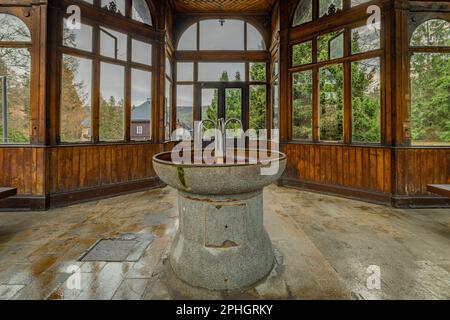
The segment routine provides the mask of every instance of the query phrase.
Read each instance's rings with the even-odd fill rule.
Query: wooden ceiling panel
[[[173,0],[175,11],[180,12],[198,13],[217,12],[231,13],[248,12],[264,12],[269,13],[275,1],[276,0]]]

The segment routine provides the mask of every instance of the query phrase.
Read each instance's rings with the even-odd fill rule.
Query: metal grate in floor
[[[145,251],[154,240],[154,235],[150,233],[145,234],[127,234],[115,239],[104,239],[100,240],[85,253],[79,260],[82,262],[136,262],[141,258]]]

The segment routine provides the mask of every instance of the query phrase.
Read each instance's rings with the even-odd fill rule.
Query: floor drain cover
[[[129,235],[129,234],[116,239],[106,239],[98,241],[92,248],[79,259],[79,261],[86,262],[135,262],[139,260],[153,240],[153,235],[141,236],[142,237]]]

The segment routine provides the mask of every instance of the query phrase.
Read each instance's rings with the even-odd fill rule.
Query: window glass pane
[[[193,85],[178,85],[177,88],[176,99],[177,97],[177,129],[182,128],[191,132],[191,137],[193,132],[193,109],[194,105],[193,92]]]
[[[223,81],[225,82],[230,81],[245,81],[245,63],[198,63],[199,75],[199,81]]]
[[[170,78],[172,78],[172,65],[169,57],[166,57],[165,62],[165,69],[166,75]]]
[[[61,128],[60,134],[61,142],[71,143],[82,142],[90,142],[92,135],[91,129],[92,83],[92,61],[88,59],[80,58],[68,55],[63,55],[61,86]]]
[[[242,89],[238,88],[225,88],[225,116],[226,120],[235,119],[242,121]],[[235,130],[242,129],[240,125],[237,121],[233,121],[228,125],[227,129],[231,130]],[[233,134],[228,135],[231,137],[239,137],[240,135],[237,131]]]
[[[318,61],[321,62],[341,58],[344,56],[344,35],[343,31],[339,31],[330,33],[322,36],[317,37],[318,45]]]
[[[93,30],[92,26],[81,24],[81,29],[72,29],[68,28],[66,24],[68,20],[64,19],[63,24],[63,45],[67,47],[74,48],[90,52],[92,52],[92,42]]]
[[[312,77],[312,70],[307,70],[307,71],[295,73],[293,75],[292,95],[293,103],[293,139],[302,140],[312,140],[312,129],[313,107]]]
[[[216,122],[218,118],[218,110],[219,90],[214,88],[212,89],[202,89],[202,95],[201,99],[202,107],[202,121],[207,119]],[[213,129],[213,125],[207,121],[204,125],[204,129]]]
[[[99,135],[101,141],[122,141],[124,138],[124,68],[121,66],[105,63],[101,63],[100,82],[100,120]]]
[[[250,124],[249,128],[257,131],[257,133],[259,129],[266,129],[266,116],[267,112],[266,110],[267,106],[266,85],[251,85],[249,89],[250,91],[250,101],[249,108]]]
[[[381,35],[380,24],[379,23],[371,25],[366,25],[359,28],[353,29],[351,33],[352,41],[352,54],[354,54],[366,52],[379,49],[380,47],[380,39]]]
[[[0,77],[6,77],[7,90],[6,94],[7,102],[7,119],[3,119],[1,110],[3,110],[2,99],[3,93],[0,85],[0,143],[23,144],[30,142],[30,87],[31,57],[28,49],[20,48],[0,48]],[[7,137],[3,137],[3,129],[5,125],[7,129]]]
[[[0,13],[0,42],[4,42],[8,41],[15,42],[31,42],[31,37],[30,32],[28,28],[25,23],[13,15]]]
[[[132,69],[131,78],[131,130],[130,134],[131,140],[138,141],[151,140],[152,125],[151,118],[151,112],[152,108],[151,97],[152,74],[153,73],[136,69]]]
[[[351,0],[351,5],[352,7],[368,2],[373,0]]]
[[[164,119],[165,137],[166,141],[171,140],[172,128],[171,122],[172,118],[172,82],[167,79],[166,78],[165,87],[165,104]]]
[[[127,59],[127,35],[113,30],[102,27],[100,27],[100,52],[103,56],[115,59],[126,61]]]
[[[450,145],[450,54],[446,53],[415,53],[411,58],[411,94],[412,136],[413,144],[418,145]]]
[[[426,21],[422,24],[415,30],[411,40],[411,46],[443,46],[450,47],[450,23],[444,20],[434,19]]]
[[[149,8],[145,1],[146,0],[133,0],[132,3],[132,19],[136,20],[136,21],[144,23],[151,26],[152,24],[152,20]]]
[[[380,58],[374,58],[374,59],[352,62],[352,115],[353,113],[352,128],[353,142],[376,143],[381,143],[380,115],[381,109],[380,74]]]
[[[180,39],[178,45],[178,50],[195,51],[197,50],[197,23],[196,23],[192,25],[183,33],[183,34]]]
[[[262,36],[260,32],[252,25],[247,23],[247,50],[266,50],[266,46]]]
[[[319,0],[319,17],[322,17],[328,15],[332,15],[338,11],[342,10],[342,0]]]
[[[311,22],[313,17],[312,8],[312,0],[300,0],[297,6],[294,16],[293,22],[293,26],[295,27],[308,22]]]
[[[272,87],[272,129],[279,129],[280,118],[279,107],[279,85],[278,81],[275,81]]]
[[[177,81],[193,81],[194,79],[194,63],[189,62],[185,63],[177,63]]]
[[[152,65],[152,46],[151,44],[140,41],[133,39],[132,40],[132,62],[144,64],[150,66]]]
[[[250,69],[250,81],[258,81],[265,82],[266,80],[266,64],[264,63],[250,63],[249,67]]]
[[[312,41],[308,41],[308,42],[301,43],[299,44],[293,45],[292,50],[292,60],[293,58],[292,65],[294,67],[312,63]]]
[[[343,140],[343,68],[342,64],[338,64],[327,67],[321,68],[319,72],[320,104],[319,113],[320,111],[320,140],[325,141],[334,141],[338,142]]]
[[[102,8],[114,13],[120,14],[121,15],[125,15],[125,9],[126,5],[125,1],[127,0],[102,0],[101,2],[101,6]]]
[[[221,20],[206,20],[200,21],[200,50],[244,50],[244,22],[239,20]]]

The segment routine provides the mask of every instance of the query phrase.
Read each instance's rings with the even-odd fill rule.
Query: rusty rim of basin
[[[171,151],[159,153],[153,157],[153,161],[157,163],[171,166],[180,167],[204,168],[208,167],[212,168],[229,167],[245,167],[256,166],[265,167],[269,165],[274,162],[279,162],[283,161],[287,159],[287,155],[283,153],[278,151],[262,150],[256,150],[258,153],[258,157],[261,151],[266,154],[274,154],[279,156],[275,158],[266,158],[263,163],[259,158],[257,163],[248,163],[247,161],[249,158],[247,153],[256,151],[253,149],[234,149],[235,154],[239,151],[246,151],[246,158],[245,156],[246,163],[219,163],[209,164],[205,163],[199,164],[194,163],[194,159],[192,158],[192,164],[176,163],[172,161],[171,157],[172,153]],[[195,149],[190,152],[194,153]],[[203,150],[201,150],[203,155]],[[200,150],[197,150],[198,153]]]

